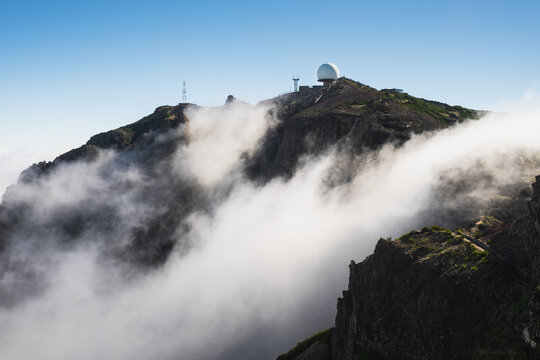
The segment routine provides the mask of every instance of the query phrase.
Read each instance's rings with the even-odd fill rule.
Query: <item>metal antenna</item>
[[[293,74],[292,79],[294,82],[294,92],[298,92],[298,82],[300,78],[299,79],[299,75],[294,75]]]
[[[182,102],[186,104],[187,98],[186,81],[183,81],[182,96]]]

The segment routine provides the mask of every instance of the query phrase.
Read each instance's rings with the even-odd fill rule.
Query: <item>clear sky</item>
[[[100,1],[14,1],[0,0],[0,154],[35,150],[42,157],[60,153],[82,144],[92,135],[132,122],[151,112],[159,105],[179,103],[181,96],[181,82],[187,81],[188,101],[204,105],[220,105],[229,93],[251,103],[274,96],[292,88],[292,73],[300,74],[300,84],[314,84],[317,66],[328,60],[338,65],[343,75],[378,88],[401,88],[413,95],[479,109],[489,109],[501,102],[519,98],[529,89],[537,87],[540,77],[540,1],[391,1],[202,1]]]

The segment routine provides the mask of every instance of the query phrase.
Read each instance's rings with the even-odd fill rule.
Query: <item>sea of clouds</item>
[[[186,133],[189,141],[178,146],[171,158],[156,160],[150,173],[138,165],[136,152],[126,161],[119,152],[103,151],[96,161],[65,164],[40,181],[16,186],[4,195],[4,206],[28,204],[30,217],[14,231],[0,258],[0,300],[0,359],[188,359],[206,360],[229,359],[272,359],[309,335],[334,325],[336,299],[347,286],[349,260],[361,261],[371,253],[379,237],[396,236],[424,225],[447,225],[446,210],[466,205],[473,215],[483,210],[500,191],[514,184],[530,183],[540,171],[537,160],[540,153],[540,117],[533,110],[523,114],[492,113],[435,133],[416,135],[399,148],[390,144],[377,151],[351,157],[347,150],[328,149],[324,154],[305,158],[291,179],[276,178],[261,185],[244,177],[244,161],[259,147],[265,132],[279,121],[268,114],[268,107],[234,103],[222,107],[191,110],[189,124],[173,131]],[[166,216],[174,202],[179,207],[175,246],[164,264],[132,270],[134,266],[104,254],[124,247],[132,241],[133,229],[139,229],[149,217]],[[64,219],[79,216],[83,225],[68,236],[58,227]],[[448,184],[465,183],[457,192],[448,195]],[[181,207],[185,201],[205,204]],[[349,181],[335,181],[345,172]],[[192,200],[184,194],[198,194]]]

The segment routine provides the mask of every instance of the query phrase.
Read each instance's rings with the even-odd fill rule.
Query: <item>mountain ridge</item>
[[[374,149],[388,142],[402,143],[410,138],[410,134],[440,129],[468,119],[477,119],[483,112],[419,98],[389,89],[378,90],[347,78],[341,78],[328,88],[318,88],[287,94],[259,102],[262,105],[271,105],[280,121],[278,125],[267,132],[259,149],[248,162],[246,171],[250,178],[268,180],[276,176],[291,177],[300,157],[307,154],[316,154],[339,142],[349,141],[356,153],[360,153],[366,149]],[[60,155],[52,161],[44,161],[33,165],[22,173],[21,181],[28,181],[37,174],[44,173],[60,163],[65,163],[81,159],[92,160],[97,156],[99,150],[110,149],[125,151],[138,144],[151,134],[170,130],[189,122],[186,110],[190,108],[202,108],[196,104],[182,103],[176,106],[166,105],[157,107],[153,113],[131,124],[94,135],[83,145]],[[310,144],[305,144],[297,139],[309,138]],[[233,98],[230,94],[224,106],[232,102]]]
[[[121,263],[131,269],[158,268],[166,262],[175,249],[186,252],[192,248],[188,240],[181,242],[182,235],[190,231],[189,217],[196,213],[212,214],[213,197],[227,197],[228,185],[224,185],[224,195],[209,191],[194,177],[184,174],[176,176],[171,173],[178,148],[190,143],[190,110],[205,109],[193,104],[180,104],[175,106],[160,106],[151,114],[131,124],[92,136],[84,145],[60,155],[52,161],[35,164],[22,173],[18,184],[9,188],[0,205],[0,251],[6,253],[16,238],[27,237],[34,238],[36,252],[49,241],[69,250],[87,239],[83,236],[88,228],[102,227],[105,240],[98,239],[104,261]],[[349,288],[339,301],[335,327],[311,337],[277,359],[284,360],[353,360],[357,356],[392,358],[413,358],[416,353],[427,358],[444,358],[450,348],[463,357],[472,347],[479,356],[502,356],[506,347],[514,354],[529,356],[531,346],[522,340],[524,330],[532,343],[538,343],[538,330],[523,311],[535,306],[523,305],[523,291],[499,265],[468,241],[464,235],[437,227],[430,227],[404,235],[398,240],[380,239],[373,254],[360,264],[352,263]],[[285,183],[301,168],[303,159],[323,155],[330,149],[336,149],[351,158],[375,152],[385,146],[397,149],[416,134],[431,134],[470,119],[477,119],[482,112],[418,98],[390,89],[378,90],[346,78],[341,78],[329,87],[309,89],[263,101],[257,104],[267,108],[267,115],[279,121],[266,131],[252,152],[239,155],[239,169],[254,188],[277,179]],[[144,206],[144,214],[135,214],[124,224],[117,210],[123,210],[122,198],[117,204],[106,191],[98,188],[77,204],[62,204],[53,216],[41,218],[32,210],[34,205],[19,196],[26,186],[38,185],[34,190],[47,192],[40,186],[64,166],[75,165],[79,163],[100,165],[99,172],[115,195],[129,194]],[[445,285],[460,283],[459,292],[475,299],[475,290],[483,290],[480,300],[488,305],[490,297],[500,297],[506,305],[518,307],[508,318],[500,318],[496,313],[501,307],[494,306],[477,321],[485,324],[491,319],[500,319],[492,328],[505,334],[496,344],[448,345],[449,334],[443,334],[445,340],[428,338],[447,320],[432,314],[423,320],[422,315],[447,310],[440,302],[452,307],[455,319],[468,320],[459,313],[468,313],[474,319],[474,307],[461,308]],[[520,192],[510,187],[496,202],[515,205],[502,220],[484,221],[467,235],[483,231],[489,237],[482,240],[508,257],[525,276],[537,276],[539,254],[523,250],[506,240],[532,231],[538,225],[531,218],[510,224],[506,221],[529,209],[540,213],[534,205],[524,206],[529,192],[514,198]],[[462,179],[444,189],[454,196],[470,186],[475,177]],[[493,273],[501,273],[509,296],[484,279]],[[466,329],[471,334],[459,338],[462,344],[482,333],[482,328],[472,326]],[[399,303],[409,306],[405,317],[389,298],[393,287]],[[130,172],[134,167],[142,185],[117,174]],[[229,95],[223,109],[239,105],[250,106]],[[1,298],[9,307],[22,299],[5,293]],[[461,224],[471,219],[470,213],[457,212],[454,221]],[[411,288],[427,292],[422,300],[410,297]],[[40,279],[22,273],[21,285],[26,281],[39,283]],[[534,249],[536,238],[534,234],[527,238],[527,246]],[[338,180],[347,183],[353,176],[345,171]],[[450,333],[456,333],[463,324],[454,320]],[[385,316],[375,304],[379,304],[393,316]],[[425,347],[421,339],[430,339],[433,348]],[[540,198],[535,184],[532,199]],[[438,277],[445,277],[447,283],[437,283]],[[0,267],[10,268],[11,264],[0,262]],[[376,285],[387,286],[380,294]],[[507,324],[521,333],[505,329]],[[520,322],[529,321],[523,328]]]

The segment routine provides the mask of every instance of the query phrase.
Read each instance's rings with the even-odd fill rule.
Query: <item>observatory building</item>
[[[327,86],[331,84],[336,80],[339,78],[339,70],[338,68],[335,64],[329,62],[322,64],[318,69],[317,73],[317,77],[319,82],[323,82],[324,86]]]
[[[317,80],[323,83],[323,85],[303,86],[298,86],[299,75],[293,75],[294,87],[294,92],[300,91],[301,92],[317,90],[322,88],[327,87],[334,83],[340,76],[339,69],[334,63],[326,62],[319,67],[317,71]]]

